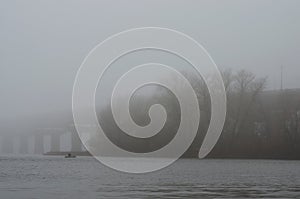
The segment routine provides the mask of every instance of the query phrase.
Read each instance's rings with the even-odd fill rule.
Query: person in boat
[[[75,158],[77,156],[70,154],[72,153],[68,153],[65,157],[66,158]]]

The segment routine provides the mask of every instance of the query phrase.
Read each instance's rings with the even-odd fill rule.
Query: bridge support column
[[[50,151],[52,152],[56,152],[60,151],[60,135],[58,134],[52,134],[51,136],[51,140]]]
[[[71,151],[75,151],[77,152],[82,151],[82,144],[80,139],[77,133],[77,132],[72,131],[71,134]]]
[[[22,135],[20,136],[19,145],[19,153],[24,154],[28,154],[29,152],[29,141],[28,136],[24,135]]]
[[[13,153],[14,146],[13,143],[13,136],[9,135],[4,135],[2,138],[1,148],[1,152],[4,153],[9,154]]]
[[[44,152],[44,138],[42,134],[38,134],[34,136],[34,153],[37,154],[43,154]]]
[[[300,135],[300,110],[298,111],[297,112],[297,126],[298,124],[297,129],[297,134]]]

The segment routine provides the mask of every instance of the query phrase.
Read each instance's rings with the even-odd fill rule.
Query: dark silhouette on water
[[[76,156],[71,154],[72,153],[68,153],[65,157],[66,158],[76,158]]]

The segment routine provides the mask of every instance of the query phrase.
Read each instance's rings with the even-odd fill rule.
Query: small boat
[[[76,158],[76,156],[69,153],[66,155],[65,154],[65,158]]]

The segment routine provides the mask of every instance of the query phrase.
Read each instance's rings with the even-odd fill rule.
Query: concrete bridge
[[[75,129],[74,126],[71,126],[67,128],[40,128],[30,131],[27,130],[18,132],[9,131],[0,134],[0,154],[42,154],[48,152],[57,152],[62,151],[62,146],[64,146],[64,151],[73,151],[79,152],[83,151],[83,147],[81,142]]]

